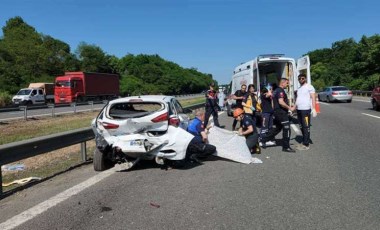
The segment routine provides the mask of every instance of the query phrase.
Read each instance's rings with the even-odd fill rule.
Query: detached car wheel
[[[94,170],[97,171],[103,171],[107,169],[111,168],[111,162],[105,158],[105,154],[98,149],[96,148],[94,152],[94,157],[93,162]]]

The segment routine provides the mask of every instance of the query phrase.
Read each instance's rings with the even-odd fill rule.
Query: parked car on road
[[[380,77],[378,83],[378,84],[373,90],[371,96],[371,102],[374,110],[380,111]]]
[[[185,159],[187,146],[194,136],[186,131],[189,120],[188,113],[192,113],[190,109],[184,109],[175,97],[162,95],[152,96],[147,95],[122,98],[110,101],[92,122],[92,126],[95,134],[96,146],[93,163],[95,171],[102,171],[118,163],[126,169],[130,168],[140,160],[151,160],[155,159],[158,164],[163,164],[165,160],[181,160]]]
[[[343,86],[331,86],[323,89],[323,91],[318,93],[318,100],[321,101],[331,102],[336,101],[345,101],[351,104],[353,95],[352,92],[347,87]]]

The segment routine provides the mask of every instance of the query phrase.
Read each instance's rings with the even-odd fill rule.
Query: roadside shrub
[[[3,107],[7,105],[11,104],[11,102],[12,96],[7,92],[0,92],[0,107]]]

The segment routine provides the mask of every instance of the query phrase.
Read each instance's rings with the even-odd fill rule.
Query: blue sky
[[[110,0],[106,1],[92,0],[0,0],[0,26],[3,27],[8,19],[15,16],[21,16],[25,22],[34,27],[37,31],[68,43],[73,53],[81,41],[99,46],[108,54],[122,57],[127,54],[157,54],[186,68],[194,67],[202,72],[211,74],[220,84],[229,83],[233,70],[238,64],[252,59],[260,54],[283,53],[290,57],[298,58],[309,51],[321,48],[330,48],[333,42],[353,37],[357,42],[363,35],[370,36],[380,33],[380,0],[328,0],[288,0],[185,0]]]

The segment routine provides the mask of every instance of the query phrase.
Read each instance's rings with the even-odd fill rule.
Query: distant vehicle
[[[378,84],[373,90],[371,96],[371,102],[374,110],[380,111],[380,76],[379,78]]]
[[[343,86],[331,86],[329,87],[324,88],[322,92],[318,93],[318,100],[321,101],[331,102],[336,101],[345,101],[351,104],[353,95],[352,92],[347,87]]]
[[[44,104],[49,102],[53,103],[54,101],[54,84],[52,83],[30,83],[28,87],[29,88],[24,88],[19,91],[12,99],[13,104],[18,105],[25,105]]]
[[[262,88],[269,84],[273,85],[274,84],[278,85],[278,83],[281,78],[285,78],[289,79],[289,87],[286,91],[291,104],[294,103],[294,92],[299,88],[298,75],[302,73],[306,74],[308,83],[311,83],[310,64],[309,56],[305,56],[297,60],[297,61],[293,58],[286,57],[282,54],[266,54],[264,55],[260,55],[254,59],[238,66],[233,70],[231,93],[233,94],[240,89],[242,84],[254,84],[259,96]]]
[[[147,95],[122,98],[110,101],[92,122],[92,127],[96,136],[96,146],[93,163],[95,171],[102,171],[118,163],[124,166],[128,169],[140,160],[151,160],[155,159],[158,164],[163,164],[165,160],[183,160],[186,155],[186,149],[193,136],[185,130],[187,128],[189,120],[187,113],[191,113],[191,110],[182,108],[181,104],[172,96],[154,95]]]
[[[119,75],[115,74],[101,73],[79,72],[66,72],[64,76],[60,76],[56,77],[55,82],[55,103],[65,103],[80,102],[92,100],[98,101],[99,100],[109,100],[117,98],[119,95]]]

